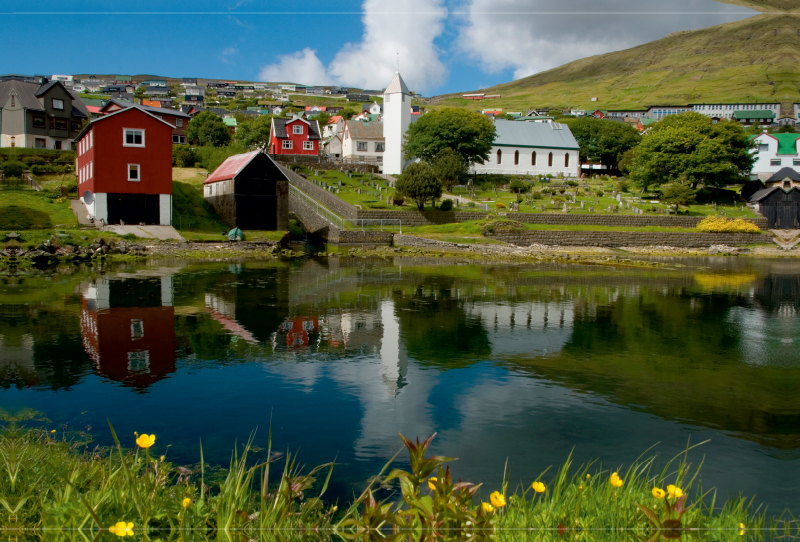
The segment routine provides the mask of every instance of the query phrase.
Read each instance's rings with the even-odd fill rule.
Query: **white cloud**
[[[324,66],[314,50],[308,49],[280,57],[277,63],[262,67],[259,79],[267,81],[290,81],[305,84],[334,84],[371,89],[382,89],[389,83],[397,69],[397,58],[399,53],[401,74],[410,88],[422,91],[438,86],[446,80],[447,72],[434,41],[443,32],[447,13],[443,0],[398,0],[390,4],[382,0],[365,0],[362,7],[364,31],[361,41],[357,43],[346,43],[336,55],[328,67]]]
[[[464,23],[456,41],[458,50],[479,61],[483,71],[494,73],[513,68],[515,80],[585,57],[628,48],[660,38],[673,31],[704,27],[745,18],[747,10],[708,0],[673,0],[669,3],[635,0],[605,0],[600,8],[595,0],[466,0]]]
[[[277,82],[291,82],[303,84],[331,84],[332,80],[328,75],[325,67],[316,55],[316,51],[307,47],[301,51],[280,56],[277,63],[262,67],[259,76],[259,80]]]

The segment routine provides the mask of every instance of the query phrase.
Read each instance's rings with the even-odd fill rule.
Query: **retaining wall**
[[[634,246],[668,246],[688,248],[701,248],[716,245],[738,246],[770,242],[770,236],[761,234],[723,233],[673,233],[661,232],[587,231],[526,231],[511,230],[487,232],[485,236],[519,246],[529,246],[535,244],[547,245],[621,247]]]
[[[289,209],[303,224],[307,231],[322,238],[328,243],[342,246],[357,245],[392,245],[393,239],[393,233],[370,230],[361,231],[357,230],[341,230],[320,216],[300,199],[290,195],[289,200]]]
[[[278,165],[289,181],[293,185],[335,213],[344,218],[355,219],[357,216],[358,209],[354,206],[346,202],[324,189],[317,186],[300,175],[292,171],[281,164]]]
[[[487,213],[477,212],[462,212],[428,211],[424,212],[414,211],[382,211],[378,210],[372,211],[357,210],[356,219],[386,220],[389,219],[395,220],[400,219],[403,226],[414,226],[431,225],[452,223],[483,219],[487,217]]]
[[[270,155],[273,160],[277,163],[286,164],[298,164],[319,169],[346,171],[355,171],[365,173],[378,173],[379,168],[376,164],[354,163],[338,163],[319,156],[314,156]]]
[[[704,217],[689,216],[649,215],[579,214],[557,213],[499,213],[503,216],[520,222],[555,225],[588,225],[611,226],[624,226],[639,227],[648,226],[694,228]],[[763,229],[767,229],[768,225],[766,218],[762,217],[746,219]]]

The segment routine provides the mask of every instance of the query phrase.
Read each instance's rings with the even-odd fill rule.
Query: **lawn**
[[[180,233],[186,240],[193,241],[224,241],[228,238],[222,235],[223,230],[226,234],[229,229],[227,226],[215,233],[190,231],[181,229]],[[289,232],[283,231],[268,231],[248,230],[244,232],[245,234],[245,241],[253,241],[257,242],[272,241],[279,241]]]
[[[178,181],[189,184],[196,187],[201,187],[208,175],[208,171],[202,168],[186,168],[172,167],[172,177],[173,181]]]
[[[7,187],[0,190],[0,230],[38,230],[54,228],[78,228],[77,219],[72,211],[68,200],[59,198],[52,192],[38,192],[28,189]]]

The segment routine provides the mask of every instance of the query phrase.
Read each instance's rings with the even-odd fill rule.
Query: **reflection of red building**
[[[82,299],[81,325],[84,347],[94,363],[96,372],[111,379],[139,388],[149,386],[175,370],[176,342],[174,323],[174,309],[171,305],[171,291],[169,304],[155,303],[151,296],[146,295],[148,289],[152,289],[153,281],[127,280],[125,291],[115,292],[115,281],[95,284],[85,289]],[[125,306],[131,289],[131,283],[140,283],[145,291],[141,299],[143,303],[156,306]],[[158,284],[158,289],[163,291],[163,285]]]
[[[286,335],[286,344],[290,347],[307,347],[310,343],[309,333],[318,332],[319,328],[318,319],[317,315],[309,317],[301,317],[292,319],[288,319],[283,322],[279,328],[278,332]]]

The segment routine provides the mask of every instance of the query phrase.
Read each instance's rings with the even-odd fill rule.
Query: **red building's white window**
[[[128,164],[128,181],[140,181],[140,164]]]
[[[307,142],[303,142],[303,150],[313,150],[313,142],[309,141],[305,141]]]
[[[124,138],[123,139],[123,146],[132,147],[145,147],[145,131],[138,129],[123,129]]]
[[[293,134],[303,134],[303,129],[302,125],[294,125],[293,128]]]
[[[292,149],[293,147],[293,142],[290,140],[283,140],[282,143],[282,148],[285,149]]]

